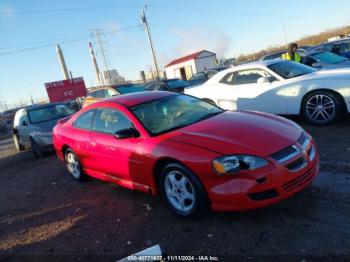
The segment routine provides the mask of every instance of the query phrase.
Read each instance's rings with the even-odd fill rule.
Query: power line
[[[0,53],[0,56],[4,56],[14,54],[30,51],[45,48],[55,46],[58,44],[65,44],[80,41],[88,39],[92,38],[91,37],[90,35],[86,35],[86,36],[76,38],[68,40],[52,42],[52,43],[36,46],[20,49],[6,52]],[[132,29],[138,28],[141,26],[139,25],[134,25],[136,26],[131,26],[118,29],[109,31],[104,34],[110,34],[117,33],[121,31],[131,30]]]
[[[251,16],[274,17],[287,17],[300,18],[305,17],[303,18],[318,17],[322,18],[324,17],[328,17],[329,19],[329,15],[309,15],[311,14],[305,15],[288,15],[284,13],[282,14],[276,14],[268,13],[270,14],[264,13],[259,13],[241,12],[223,11],[219,11],[210,9],[190,8],[188,7],[170,6],[155,4],[150,4],[146,6],[149,6],[159,8],[177,10],[179,10],[191,12],[202,12],[218,14],[229,15],[247,16]],[[345,14],[336,14],[334,15],[338,17],[341,16],[348,16],[348,14],[343,13]]]
[[[11,14],[18,15],[22,15],[41,14],[60,13],[65,12],[72,12],[91,11],[96,11],[110,9],[128,8],[131,7],[138,7],[141,5],[132,4],[134,5],[123,5],[105,6],[95,7],[77,8],[73,8],[53,9],[33,10],[26,10],[20,11],[22,10],[16,11],[11,11]],[[8,15],[8,12],[4,11],[0,13],[0,15]]]
[[[220,11],[211,9],[193,8],[187,7],[172,6],[157,4],[147,4],[148,7],[158,8],[162,9],[179,10],[190,12],[201,12],[218,14],[227,15],[246,16],[263,17],[280,17],[307,18],[311,18],[318,17],[323,18],[325,17],[330,18],[330,15],[315,15],[311,14],[305,15],[289,15],[284,13],[282,14],[264,13],[246,12],[224,11]],[[73,12],[94,11],[98,11],[112,9],[127,8],[136,7],[140,7],[140,4],[130,4],[128,5],[123,5],[103,6],[87,7],[67,8],[55,9],[29,10],[25,10],[11,11],[11,14],[16,15],[48,14],[55,13]],[[342,13],[344,14],[334,14],[333,16],[339,17],[340,16],[348,17],[348,14]],[[8,12],[2,11],[0,15],[8,15]]]

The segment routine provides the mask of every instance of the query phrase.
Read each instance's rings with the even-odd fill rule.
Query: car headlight
[[[230,156],[225,156],[217,158],[213,160],[213,167],[215,171],[219,174],[234,174],[240,171],[241,170],[254,170],[262,167],[268,164],[268,162],[262,158],[254,156],[244,155],[232,155]]]
[[[43,131],[37,131],[32,134],[38,136],[43,136],[48,137],[52,136],[52,132],[48,132],[47,130],[47,132]]]

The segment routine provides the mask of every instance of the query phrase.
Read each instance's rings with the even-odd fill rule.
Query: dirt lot
[[[0,140],[0,258],[7,261],[38,260],[47,261],[48,255],[57,260],[86,260],[95,261],[99,254],[98,260],[114,260],[159,243],[168,254],[179,255],[207,255],[218,256],[223,261],[233,261],[234,257],[255,261],[256,256],[265,255],[259,260],[298,261],[323,260],[327,257],[331,261],[350,261],[350,201],[350,118],[341,123],[325,127],[316,127],[305,124],[299,119],[294,119],[313,135],[319,147],[321,158],[321,171],[313,185],[294,197],[276,205],[260,210],[242,213],[212,213],[199,220],[185,220],[174,216],[160,200],[139,192],[134,192],[117,186],[92,179],[83,183],[77,183],[68,176],[62,163],[53,154],[37,161],[33,158],[30,152],[16,153],[10,140]]]

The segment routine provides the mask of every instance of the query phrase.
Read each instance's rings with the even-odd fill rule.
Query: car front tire
[[[312,93],[308,95],[303,99],[302,110],[303,115],[307,121],[313,124],[318,125],[326,125],[331,123],[337,119],[341,115],[342,111],[342,102],[334,93],[325,91],[318,91]]]
[[[22,151],[25,149],[24,145],[21,144],[19,138],[17,134],[13,134],[13,140],[17,151],[21,152]]]
[[[176,214],[182,217],[197,217],[205,213],[209,207],[209,203],[206,192],[200,181],[189,169],[178,163],[173,163],[165,166],[161,172],[159,178],[159,184],[160,190],[170,209]]]

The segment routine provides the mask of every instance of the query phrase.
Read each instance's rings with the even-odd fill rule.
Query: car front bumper
[[[52,136],[35,136],[34,138],[41,151],[45,151],[43,152],[49,151],[53,151],[54,149],[53,147]]]
[[[301,191],[311,184],[317,176],[319,169],[319,161],[316,146],[313,142],[315,151],[315,155],[312,161],[309,160],[305,165],[297,171],[290,171],[284,166],[276,164],[272,164],[264,168],[258,172],[254,172],[238,173],[235,177],[229,178],[222,177],[211,180],[210,183],[206,183],[205,187],[207,188],[208,196],[211,202],[212,209],[219,211],[239,211],[250,210],[265,207],[281,201],[288,198]]]

